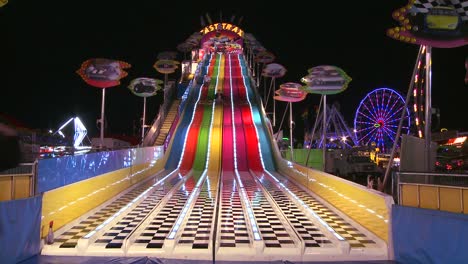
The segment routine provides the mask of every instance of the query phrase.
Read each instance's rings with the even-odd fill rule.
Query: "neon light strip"
[[[192,115],[192,117],[190,123],[187,128],[186,134],[185,134],[183,147],[181,155],[181,157],[178,164],[177,169],[179,169],[182,163],[185,151],[187,140],[188,135],[193,122],[197,107],[200,100],[202,88],[200,88],[197,100],[194,105],[194,109]],[[211,64],[212,54],[210,57],[210,61],[209,65]],[[201,86],[202,87],[204,83],[204,79],[203,82]],[[209,67],[208,65],[207,67]]]
[[[312,214],[320,223],[336,237],[341,241],[346,240],[342,237],[330,226],[319,216],[315,213],[315,211],[308,206],[304,201],[297,196],[275,177],[269,171],[265,170],[265,167],[263,161],[262,154],[260,150],[260,141],[258,137],[258,133],[256,125],[255,127],[258,143],[259,152],[262,163],[262,167],[267,174],[271,177],[285,190],[301,205],[305,208],[305,210]],[[251,111],[251,115],[253,115],[252,106],[249,99],[248,92],[246,93],[247,97],[247,101],[248,100]],[[242,77],[245,87],[247,88],[244,77],[243,79]],[[242,71],[243,67],[241,67]],[[244,76],[243,73],[242,76]]]
[[[207,177],[208,165],[210,157],[210,150],[208,150],[206,159],[205,164],[205,169],[202,174],[191,194],[184,206],[181,213],[178,218],[167,239],[174,239],[191,205],[193,200],[199,192],[200,187],[201,185]],[[213,128],[213,124],[215,107],[215,103],[213,100],[212,107],[212,112],[210,124],[210,131],[208,141],[208,146],[211,146],[211,136]],[[215,89],[217,89],[220,70],[219,68],[221,59],[219,59],[218,69],[218,73],[216,77],[216,84]],[[200,98],[201,93],[200,91],[199,98]],[[193,116],[192,119],[193,121]]]
[[[261,236],[260,236],[258,227],[256,223],[252,208],[243,184],[240,177],[237,167],[237,159],[236,136],[236,132],[234,114],[233,90],[232,79],[232,68],[231,57],[229,54],[229,71],[230,79],[231,101],[232,127],[233,131],[234,155],[234,165],[236,177],[239,184],[240,195],[244,202],[250,222],[254,238],[257,241],[261,240]]]
[[[297,196],[288,188],[273,175],[268,171],[265,172],[276,181],[278,185],[279,185],[291,195],[304,209],[310,213],[328,230],[337,238],[341,241],[342,241],[346,240],[341,236],[330,226],[318,215],[316,214],[314,210],[309,207],[304,201]]]
[[[197,194],[201,184],[202,184],[207,175],[207,171],[205,170],[200,178],[197,183],[185,205],[182,210],[182,211],[177,220],[171,232],[167,238],[170,239],[174,239],[176,234],[180,227],[185,216],[186,215],[193,200]]]
[[[239,63],[241,70],[242,81],[246,90],[246,99],[247,99],[250,110],[251,118],[253,123],[254,123],[253,127],[255,128],[257,143],[258,150],[260,159],[261,161],[262,169],[265,170],[265,168],[262,154],[261,149],[260,139],[259,139],[257,127],[254,120],[253,114],[252,105],[250,101],[249,94],[247,90],[247,85],[245,81],[244,74],[244,70],[243,72],[244,67],[241,63],[241,58],[240,54],[236,55],[238,56]],[[249,84],[250,89],[252,89],[250,86]]]
[[[330,191],[334,192],[339,196],[353,203],[358,205],[359,207],[363,208],[372,213],[376,215],[375,216],[381,219],[386,223],[388,223],[388,219],[385,219],[385,217],[376,213],[375,211],[369,208],[362,204],[359,204],[356,200],[352,199],[345,195],[339,192],[333,188],[328,186],[328,185],[321,183],[317,183],[320,185],[325,188],[329,189]],[[308,176],[303,173],[293,168],[293,169],[295,172],[304,176]],[[311,179],[311,180],[316,181],[315,179]]]
[[[76,148],[80,146],[87,133],[87,129],[86,128],[83,124],[81,120],[77,117],[75,117],[74,120],[75,131],[74,140],[74,147]]]
[[[84,236],[83,238],[88,239],[108,224],[132,205],[140,199],[152,189],[162,183],[169,177],[177,171],[175,170],[170,173],[148,188],[130,202],[113,215],[106,219],[102,224],[98,226],[92,231]]]
[[[127,180],[128,180],[133,177],[150,169],[155,165],[156,161],[157,160],[153,160],[147,168],[137,171],[133,173],[129,176],[120,180],[107,185],[108,186],[103,187],[100,189],[96,190],[88,195],[77,198],[75,201],[69,202],[69,205],[71,205],[77,202],[78,201],[80,201],[92,196],[104,190]],[[52,215],[53,215],[58,212],[54,211],[53,211],[48,214],[49,216]],[[64,206],[60,208],[62,210],[69,206],[67,205]],[[44,218],[43,214],[40,218]]]

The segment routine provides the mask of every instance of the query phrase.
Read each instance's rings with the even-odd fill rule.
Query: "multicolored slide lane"
[[[295,261],[348,260],[360,260],[370,256],[374,259],[386,259],[386,245],[374,235],[316,197],[276,170],[269,132],[262,116],[259,102],[251,83],[243,54],[207,54],[198,70],[199,77],[209,76],[212,80],[200,83],[196,82],[191,86],[166,155],[165,173],[155,176],[152,180],[138,186],[86,216],[72,227],[57,234],[57,243],[44,246],[46,254],[73,255],[137,256],[152,256],[173,259],[224,260],[228,261],[247,260],[273,261],[280,259]],[[224,100],[215,100],[217,92],[223,92]]]

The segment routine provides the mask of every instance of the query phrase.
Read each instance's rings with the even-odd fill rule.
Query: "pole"
[[[266,78],[264,80],[263,98],[263,103],[266,104],[267,89],[267,85]]]
[[[276,100],[274,100],[274,90],[273,92],[273,100],[272,98],[273,102],[273,126],[277,125],[276,124]],[[273,84],[273,88],[274,86],[273,91],[275,88],[275,77],[272,78]]]
[[[326,95],[323,95],[323,125],[322,130],[323,138],[322,143],[323,161],[322,167],[324,172],[325,172],[326,164],[326,126],[327,128],[326,119],[326,110],[327,106],[326,101]]]
[[[293,150],[294,145],[293,147],[293,136],[292,132],[293,128],[292,113],[292,102],[289,102],[290,110],[290,140],[291,156],[291,161],[295,162],[294,161]]]
[[[431,118],[432,114],[431,99],[431,84],[432,80],[431,75],[431,46],[426,46],[426,72],[425,95],[425,166],[425,172],[429,172],[431,167],[430,163],[431,157],[430,153],[431,151]]]
[[[102,91],[102,96],[101,111],[100,128],[100,147],[101,149],[104,145],[104,122],[105,116],[104,118],[105,108],[105,92],[106,88],[103,88]]]
[[[317,113],[316,119],[314,123],[314,126],[312,130],[312,135],[311,133],[310,139],[309,148],[306,160],[305,166],[308,167],[308,162],[310,155],[310,154],[312,147],[312,141],[314,137],[315,132],[319,118],[319,113]],[[320,110],[322,103],[324,94],[323,96],[322,94],[318,109]]]
[[[260,76],[260,64],[258,61],[257,66],[257,74],[256,78],[257,76],[257,80],[256,87],[258,88],[260,84],[260,79],[261,81]]]
[[[390,170],[393,165],[393,161],[395,154],[396,147],[401,134],[401,130],[405,116],[407,107],[411,96],[415,80],[418,70],[418,65],[422,57],[423,52],[425,48],[421,45],[418,54],[413,71],[412,77],[410,83],[407,94],[404,108],[402,112],[394,142],[391,152],[388,165],[387,166],[382,184],[382,190],[379,191],[383,191],[383,189],[384,189],[389,176]]]
[[[145,131],[145,126],[146,120],[145,122],[146,118],[145,120],[146,114],[146,97],[144,97],[143,100],[144,104],[143,109],[142,126],[142,136],[141,145],[143,146]]]
[[[280,123],[279,127],[276,134],[277,134],[275,139],[276,139],[277,142],[278,140],[278,136],[283,124],[285,117],[287,113],[287,109],[286,109],[283,114],[283,116]]]
[[[164,83],[164,89],[166,89],[166,87],[168,80],[168,74],[165,74]]]

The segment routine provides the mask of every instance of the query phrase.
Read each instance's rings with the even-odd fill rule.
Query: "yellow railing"
[[[37,167],[37,162],[32,163],[21,163],[18,167],[7,170],[0,173],[0,201],[4,201],[18,199],[26,198],[34,196],[35,190],[35,179],[34,175]]]
[[[397,178],[398,182],[399,200],[400,205],[458,213],[468,214],[468,174],[449,174],[427,173],[398,173]]]

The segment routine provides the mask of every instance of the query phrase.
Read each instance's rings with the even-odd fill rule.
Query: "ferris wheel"
[[[359,145],[365,146],[374,145],[379,148],[380,152],[384,153],[388,153],[391,149],[395,140],[397,130],[402,113],[402,111],[406,111],[406,115],[402,127],[401,134],[409,134],[410,122],[411,116],[407,107],[405,107],[405,100],[399,93],[394,90],[387,88],[378,88],[367,94],[365,98],[361,102],[355,114],[354,125],[354,131]]]

